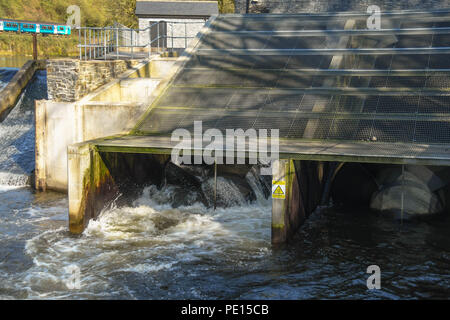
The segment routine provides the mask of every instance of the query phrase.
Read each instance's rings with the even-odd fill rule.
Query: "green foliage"
[[[235,11],[235,7],[234,0],[218,0],[218,5],[220,14],[221,13],[234,13]]]
[[[114,22],[118,22],[126,26],[133,28],[138,28],[138,21],[136,15],[135,17],[136,0],[114,0],[108,7],[108,16],[114,19],[109,22],[110,24]]]
[[[136,0],[0,0],[0,18],[5,18],[36,21],[63,23],[67,21],[68,15],[66,11],[70,5],[78,5],[81,10],[81,24],[84,26],[106,26],[111,25],[115,22],[134,28],[138,28],[138,22],[135,14]],[[61,37],[51,36],[45,37],[39,36],[38,44],[39,46],[39,54],[41,57],[54,56],[75,56],[78,54],[77,50],[78,36],[76,32],[71,37]],[[28,35],[17,35],[4,33],[0,35],[0,54],[26,54],[31,55],[32,51],[32,38]],[[234,4],[234,0],[218,0],[219,13],[234,13],[235,9]]]
[[[84,26],[104,26],[111,25],[116,21],[124,25],[131,27],[137,27],[137,19],[134,14],[136,4],[136,0],[24,0],[0,0],[0,18],[48,22],[63,23],[67,21],[68,15],[66,10],[71,5],[78,5],[81,10],[81,24]],[[58,56],[77,55],[77,50],[78,36],[76,33],[69,37],[63,37],[49,36],[45,37],[39,36],[38,44],[39,46],[39,54],[45,56]],[[17,35],[4,33],[0,35],[0,54],[32,54],[32,38],[28,35]]]

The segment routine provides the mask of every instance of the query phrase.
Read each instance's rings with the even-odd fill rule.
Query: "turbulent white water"
[[[34,128],[34,100],[46,98],[46,79],[45,72],[38,72],[32,81],[26,88],[19,99],[15,107],[4,121],[0,123],[0,185],[24,186],[28,184],[30,175],[34,169],[34,141],[35,137]],[[3,77],[3,79],[8,79],[8,77]]]
[[[200,276],[209,263],[229,265],[230,270],[255,259],[260,259],[270,251],[270,206],[262,206],[258,204],[233,207],[214,211],[199,204],[187,207],[171,208],[170,200],[173,196],[174,189],[170,187],[159,190],[152,186],[145,189],[143,195],[129,207],[113,208],[103,211],[97,220],[92,220],[81,237],[69,237],[66,226],[43,232],[26,241],[25,251],[28,256],[33,257],[33,266],[14,283],[6,279],[2,279],[11,286],[11,290],[26,287],[27,298],[109,297],[138,298],[149,295],[155,298],[207,298],[198,291],[194,283],[184,286],[181,283]],[[69,276],[65,269],[74,265],[80,269],[81,290],[67,290],[66,281]],[[221,187],[233,188],[231,182],[223,181]],[[171,287],[170,294],[160,288],[162,284]],[[132,281],[128,288],[124,282]]]
[[[286,248],[273,248],[270,243],[271,204],[254,188],[258,199],[255,203],[212,210],[198,204],[173,209],[171,203],[179,189],[169,187],[159,190],[154,186],[146,188],[141,196],[128,207],[105,209],[97,220],[91,220],[85,232],[79,236],[70,235],[67,226],[67,199],[62,195],[47,193],[32,193],[28,188],[0,187],[0,299],[67,299],[234,299],[389,298],[448,298],[449,281],[448,266],[450,261],[448,228],[449,219],[431,224],[406,225],[401,233],[393,222],[363,211],[350,213],[319,211],[310,217],[299,233],[298,238]],[[366,290],[366,268],[372,264],[380,265],[385,275],[382,290]],[[79,270],[80,287],[71,289],[69,285],[73,269]],[[223,179],[222,184],[226,191],[235,188],[229,180]],[[238,203],[244,199],[232,199]]]

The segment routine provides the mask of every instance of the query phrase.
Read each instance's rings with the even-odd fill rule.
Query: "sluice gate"
[[[72,232],[80,233],[90,218],[94,218],[105,204],[111,201],[119,191],[116,173],[123,160],[110,160],[111,154],[151,155],[157,163],[167,161],[176,143],[170,139],[174,130],[181,128],[193,133],[195,122],[201,121],[203,131],[214,129],[224,132],[228,129],[279,130],[279,160],[272,168],[274,184],[284,182],[285,197],[273,199],[272,242],[285,242],[301,223],[327,196],[330,184],[343,162],[433,166],[449,166],[450,159],[450,11],[416,12],[404,11],[381,14],[381,29],[367,29],[368,14],[351,13],[280,15],[228,15],[212,17],[155,92],[152,105],[130,134],[93,141],[69,147],[69,179],[70,227]],[[206,145],[201,143],[191,149],[205,150]]]

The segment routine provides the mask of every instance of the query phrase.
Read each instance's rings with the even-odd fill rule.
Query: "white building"
[[[136,9],[135,13],[138,18],[139,24],[139,29],[145,29],[150,25],[154,24],[159,21],[162,22],[151,27],[151,31],[145,32],[140,31],[139,39],[140,45],[148,45],[150,36],[152,40],[157,39],[158,31],[160,36],[160,41],[152,41],[152,47],[164,47],[178,49],[185,48],[200,30],[211,15],[218,14],[218,6],[217,1],[186,1],[180,0],[172,1],[168,0],[164,1],[147,0],[147,1],[138,0],[136,3]]]

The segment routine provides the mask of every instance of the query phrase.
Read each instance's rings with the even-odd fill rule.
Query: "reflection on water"
[[[400,227],[397,222],[369,212],[322,209],[314,213],[290,245],[280,248],[272,248],[270,244],[270,226],[271,208],[270,201],[259,201],[255,204],[211,211],[199,205],[174,209],[164,202],[171,190],[159,191],[151,187],[129,208],[113,208],[104,212],[97,221],[91,221],[86,231],[80,236],[72,236],[67,231],[67,198],[58,194],[35,194],[28,189],[0,189],[0,298],[60,298],[201,299],[205,298],[234,299],[377,298],[448,298],[450,281],[448,271],[450,260],[449,218],[441,218],[436,221],[409,223]],[[373,264],[380,265],[382,274],[382,290],[370,291],[366,289],[367,267]],[[65,283],[70,276],[64,269],[71,265],[79,266],[81,273],[81,289],[69,290]]]

